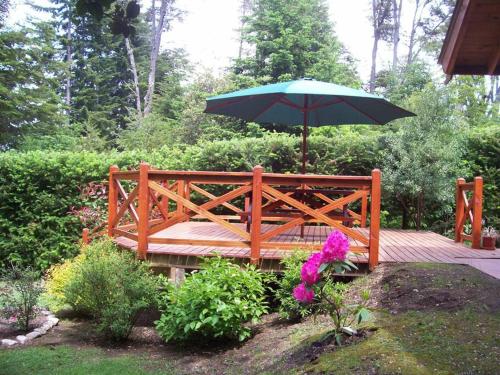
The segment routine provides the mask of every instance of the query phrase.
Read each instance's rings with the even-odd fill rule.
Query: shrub
[[[102,240],[85,247],[82,256],[74,260],[50,273],[48,283],[51,287],[48,293],[60,303],[68,304],[76,311],[90,315],[96,321],[98,331],[115,340],[119,340],[127,338],[140,311],[154,304],[157,287],[157,278],[153,276],[146,263],[135,259],[132,253],[120,250],[109,240]]]
[[[43,290],[40,284],[39,273],[30,268],[21,268],[15,265],[11,265],[4,275],[3,280],[5,287],[0,290],[0,304],[2,315],[19,328],[26,332],[29,328],[30,322],[36,317],[37,313],[36,305],[39,297]]]
[[[293,320],[305,317],[311,314],[313,310],[312,305],[305,305],[298,302],[292,295],[293,290],[301,281],[301,269],[302,265],[307,259],[309,253],[302,251],[295,251],[292,255],[281,260],[281,264],[285,267],[282,277],[278,281],[278,286],[275,292],[275,296],[279,303],[279,316],[285,319]]]
[[[68,306],[67,300],[65,294],[65,289],[68,284],[76,275],[77,267],[83,260],[84,256],[83,252],[84,248],[82,248],[82,253],[72,259],[67,260],[63,263],[51,266],[47,273],[45,286],[44,301],[51,311],[57,312]]]
[[[252,330],[243,324],[249,321],[256,322],[261,315],[267,312],[267,306],[264,300],[265,288],[263,283],[264,275],[252,266],[242,268],[220,257],[214,257],[205,260],[200,271],[187,276],[185,282],[179,286],[169,284],[160,304],[161,315],[160,320],[156,322],[157,332],[167,341],[185,341],[195,337],[214,338],[220,338],[225,337],[242,341],[250,336]]]

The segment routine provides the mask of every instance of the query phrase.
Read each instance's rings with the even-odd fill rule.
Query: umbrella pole
[[[308,124],[308,95],[304,95],[303,120],[303,128],[302,151],[302,174],[306,174],[307,152],[307,146]],[[304,224],[301,225],[300,237],[304,239]],[[305,190],[306,186],[304,185],[300,187]],[[303,198],[301,203],[305,203]],[[304,198],[304,195],[301,197]]]
[[[307,152],[307,147],[308,125],[308,95],[304,96],[303,118],[303,129],[302,150],[302,174],[306,174]]]

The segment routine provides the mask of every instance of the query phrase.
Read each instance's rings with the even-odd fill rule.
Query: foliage
[[[167,341],[185,341],[197,337],[208,338],[229,338],[243,341],[251,335],[250,328],[243,324],[249,321],[256,322],[260,316],[267,312],[267,306],[264,297],[265,291],[263,274],[252,266],[248,266],[243,269],[225,259],[214,257],[205,260],[200,271],[187,276],[185,281],[179,286],[167,284],[167,292],[163,295],[160,303],[161,317],[156,323],[156,328],[159,334]]]
[[[279,314],[281,318],[291,320],[303,318],[311,314],[312,310],[311,305],[305,305],[298,302],[292,295],[293,290],[301,280],[301,269],[302,265],[307,259],[308,253],[301,251],[296,251],[291,255],[282,259],[281,263],[284,267],[283,275],[278,281],[278,286],[275,292],[275,296],[279,303]]]
[[[466,176],[469,180],[475,176],[482,176],[484,181],[483,192],[483,217],[488,225],[492,226],[498,229],[500,228],[500,160],[498,156],[500,153],[500,128],[499,124],[495,122],[491,122],[470,130],[467,137],[466,149],[466,153],[464,158],[467,162],[468,175]]]
[[[361,292],[362,301],[358,304],[348,304],[345,295],[347,288],[346,284],[332,282],[334,275],[343,273],[358,268],[347,259],[349,248],[349,239],[341,232],[336,230],[331,232],[324,244],[321,252],[312,254],[302,266],[300,273],[300,284],[293,289],[293,297],[302,304],[310,304],[315,298],[320,301],[320,311],[329,315],[333,321],[334,327],[333,331],[337,344],[341,345],[343,334],[342,330],[349,327],[354,323],[358,324],[369,319],[371,314],[367,307],[370,292],[366,291]]]
[[[50,281],[55,285],[59,282],[63,284],[61,288],[64,294],[64,301],[77,311],[88,314],[96,321],[98,330],[106,336],[116,340],[126,339],[130,333],[139,312],[154,303],[157,284],[156,279],[151,273],[148,264],[135,259],[134,254],[120,250],[109,240],[101,240],[85,247],[83,251],[83,257],[69,265],[67,270],[59,273],[59,279]],[[61,275],[68,278],[62,281]]]
[[[46,274],[45,285],[44,301],[52,312],[57,312],[68,306],[66,295],[65,296],[66,288],[72,280],[76,277],[76,273],[79,266],[84,260],[85,256],[82,249],[81,253],[72,259],[68,259],[62,263],[51,266]]]
[[[383,184],[386,197],[399,203],[403,214],[403,228],[408,228],[410,219],[418,230],[425,226],[427,222],[432,223],[435,218],[453,214],[454,182],[460,169],[463,146],[463,139],[462,135],[465,128],[462,118],[454,109],[450,102],[450,96],[447,90],[428,85],[422,92],[412,95],[408,102],[408,108],[419,115],[406,120],[400,121],[399,129],[385,138],[386,149],[383,166]]]
[[[62,67],[60,63],[53,59],[57,51],[54,45],[56,38],[54,30],[51,24],[46,22],[40,22],[15,30],[0,30],[0,111],[2,115],[0,119],[0,150],[12,147],[17,143],[19,137],[24,131],[35,127],[54,128],[61,124],[63,120],[61,116],[62,102],[56,91],[59,83]]]
[[[30,268],[22,268],[12,263],[3,276],[3,281],[6,285],[0,291],[0,306],[2,315],[19,328],[24,331],[28,331],[31,321],[37,316],[37,309],[36,305],[39,297],[43,290],[39,278],[39,273]]]
[[[260,0],[255,2],[253,12],[245,20],[246,25],[243,30],[242,39],[254,52],[249,56],[237,60],[234,67],[236,73],[250,76],[262,83],[284,81],[295,79],[307,76],[341,84],[359,85],[359,80],[353,66],[351,57],[333,34],[333,28],[328,16],[328,8],[324,0],[303,0],[291,2],[284,0]]]

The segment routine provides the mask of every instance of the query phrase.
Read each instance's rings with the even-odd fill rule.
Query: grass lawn
[[[118,345],[102,342],[93,334],[88,322],[65,320],[50,333],[26,347],[0,350],[0,375],[39,374],[215,374],[386,374],[497,374],[500,367],[500,281],[466,265],[411,264],[383,265],[367,277],[360,278],[352,283],[351,290],[370,289],[375,318],[366,326],[371,329],[368,337],[339,348],[333,345],[318,346],[332,326],[327,317],[311,318],[299,323],[280,322],[276,314],[267,315],[255,329],[255,335],[243,344],[227,343],[223,345],[180,347],[176,345],[165,345],[151,327],[137,327],[128,342]]]
[[[88,375],[92,374],[111,375],[173,374],[172,370],[167,368],[162,369],[162,363],[156,361],[152,362],[141,359],[137,356],[110,356],[100,349],[85,349],[68,346],[58,346],[56,347],[29,347],[22,349],[8,349],[0,351],[0,374],[4,375],[23,374],[50,375]]]

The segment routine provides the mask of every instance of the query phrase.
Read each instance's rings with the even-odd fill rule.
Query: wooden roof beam
[[[496,53],[493,54],[491,59],[488,64],[488,73],[489,75],[493,75],[495,72],[495,71],[500,59],[500,44],[498,47],[497,45]]]
[[[443,67],[444,72],[448,75],[452,75],[454,70],[455,65],[459,50],[465,36],[468,24],[468,17],[471,13],[471,9],[474,1],[468,0],[458,0],[455,11],[452,18],[443,46],[439,60]]]

